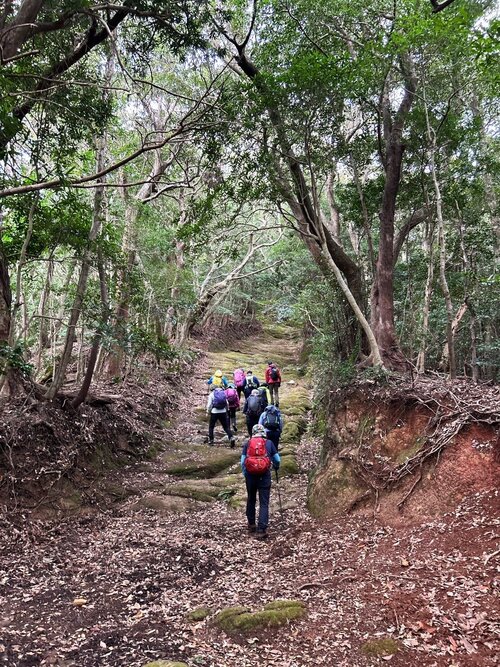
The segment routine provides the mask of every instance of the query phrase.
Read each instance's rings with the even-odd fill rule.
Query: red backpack
[[[246,471],[250,474],[257,475],[262,475],[269,471],[271,464],[271,460],[268,454],[266,446],[266,438],[259,436],[255,436],[250,439],[248,443],[246,457],[244,463]]]

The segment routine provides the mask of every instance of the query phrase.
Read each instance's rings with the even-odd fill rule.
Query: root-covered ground
[[[277,329],[233,345],[233,349],[210,353],[199,365],[193,379],[188,378],[178,415],[164,435],[164,449],[156,460],[109,472],[104,484],[107,491],[97,509],[54,521],[31,520],[19,525],[3,517],[0,550],[0,663],[14,667],[53,665],[61,667],[141,667],[157,659],[180,661],[191,667],[255,667],[359,666],[380,664],[437,666],[494,666],[500,651],[498,586],[500,517],[498,491],[486,487],[464,498],[459,506],[429,522],[390,527],[369,516],[348,515],[318,522],[306,510],[307,475],[319,456],[318,442],[304,431],[309,398],[307,388],[297,369],[298,343],[289,329]],[[247,534],[244,513],[244,490],[238,462],[239,448],[232,452],[222,437],[215,448],[206,447],[205,379],[218,366],[228,373],[240,364],[262,377],[267,357],[276,360],[283,369],[282,407],[288,421],[283,440],[283,478],[280,484],[283,513],[279,509],[277,489],[273,488],[269,540],[260,543]],[[306,615],[272,628],[257,624],[227,633],[218,627],[216,613],[237,606],[260,612],[267,603],[283,599],[302,601],[306,607]],[[243,420],[239,415],[238,446],[243,442]]]

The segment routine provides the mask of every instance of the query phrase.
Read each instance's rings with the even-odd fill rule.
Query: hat
[[[222,377],[222,372],[219,368],[217,371],[216,369],[215,376]]]
[[[252,431],[252,435],[260,435],[264,437],[266,436],[266,429],[261,424],[257,424],[253,426]]]
[[[251,370],[247,370],[246,372],[247,376],[248,374],[252,374],[252,371]]]
[[[227,385],[227,389],[228,388],[234,389],[235,387],[236,386],[232,383],[230,383]]]
[[[273,362],[270,360],[268,360],[267,363],[267,365],[272,365]]]
[[[259,394],[259,393],[258,389],[254,389],[251,391],[251,395],[256,396],[260,395]]]

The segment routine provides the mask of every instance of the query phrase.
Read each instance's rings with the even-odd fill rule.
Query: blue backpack
[[[280,426],[280,413],[278,409],[274,406],[269,406],[265,411],[265,415],[263,421],[263,426],[268,430],[274,431],[279,430]]]

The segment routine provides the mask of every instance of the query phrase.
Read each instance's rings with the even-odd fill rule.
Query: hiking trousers
[[[279,405],[279,390],[280,384],[281,383],[277,382],[275,383],[271,383],[268,385],[271,396],[271,400],[272,404],[278,407]]]
[[[256,507],[257,493],[259,497],[259,511],[257,527],[257,531],[263,531],[267,529],[269,521],[269,507],[271,487],[271,477],[269,472],[265,475],[261,476],[255,476],[247,474],[245,477],[247,492],[247,499],[246,514],[249,526],[256,525]]]
[[[281,433],[279,430],[271,430],[266,429],[266,436],[275,446],[278,451],[279,449],[279,441]]]
[[[221,413],[210,413],[209,430],[209,442],[213,442],[214,436],[214,428],[218,420],[223,428],[229,440],[232,440],[233,436],[229,424],[229,418],[227,412]]]
[[[237,424],[236,423],[236,416],[237,408],[234,408],[230,407],[229,409],[229,413],[230,427],[231,425],[233,429],[236,429]]]
[[[247,414],[246,417],[246,422],[249,436],[253,435],[252,434],[252,430],[254,425],[258,424],[260,415],[254,416],[256,415]]]

